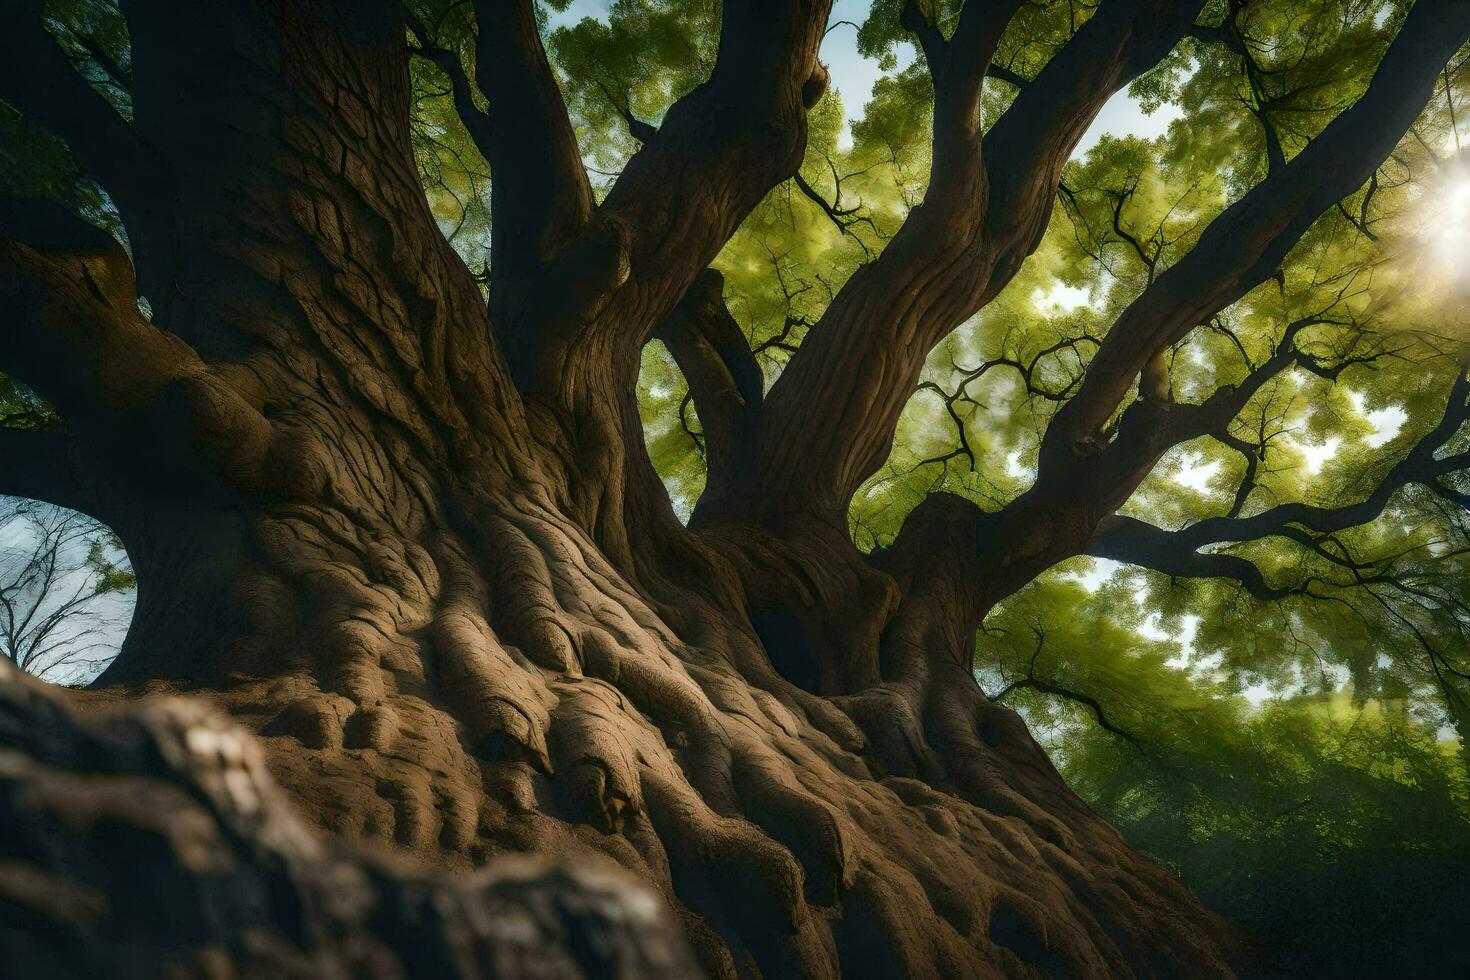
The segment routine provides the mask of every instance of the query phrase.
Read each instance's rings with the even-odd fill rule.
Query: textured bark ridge
[[[672,918],[655,895],[622,872],[588,865],[508,857],[473,875],[432,876],[319,836],[304,825],[266,771],[262,747],[253,737],[195,700],[159,699],[119,712],[77,718],[59,693],[24,678],[7,662],[0,662],[0,821],[7,828],[0,855],[0,950],[9,977],[228,977],[696,977],[698,972]]]
[[[916,221],[842,291],[766,400],[707,266],[748,211],[800,163],[807,113],[826,83],[817,55],[829,4],[788,0],[727,4],[714,73],[674,107],[596,207],[527,2],[477,2],[484,113],[465,97],[466,122],[494,169],[495,250],[488,304],[429,216],[412,158],[404,11],[378,2],[125,3],[135,66],[133,122],[99,114],[33,14],[6,12],[0,34],[0,94],[59,131],[119,204],[134,251],[38,201],[0,201],[0,306],[7,314],[3,367],[56,403],[67,425],[10,448],[0,489],[87,509],[120,532],[141,581],[135,626],[92,701],[187,691],[260,735],[267,769],[319,829],[462,872],[489,863],[491,876],[437,884],[352,856],[305,833],[274,801],[251,742],[178,701],[116,722],[77,725],[44,697],[6,681],[4,799],[56,858],[0,878],[65,950],[20,942],[27,956],[102,956],[130,909],[99,905],[118,867],[171,878],[160,894],[224,903],[147,956],[354,968],[348,936],[384,975],[422,955],[471,975],[470,959],[522,955],[497,939],[497,916],[537,915],[540,889],[586,904],[554,966],[606,955],[629,970],[671,950],[602,906],[609,887],[565,871],[527,881],[493,863],[507,853],[609,858],[657,889],[710,976],[1228,976],[1232,931],[1074,797],[1011,710],[988,703],[971,675],[974,632],[991,606],[1054,562],[1095,548],[1099,530],[1167,448],[1228,421],[1232,394],[1193,407],[1143,399],[1101,434],[1121,386],[1211,303],[1228,303],[1261,278],[1333,188],[1303,196],[1292,180],[1355,186],[1388,150],[1361,135],[1370,117],[1408,124],[1467,21],[1464,0],[1419,0],[1370,91],[1367,116],[1344,112],[1331,168],[1289,165],[1270,180],[1290,208],[1245,207],[1196,267],[1179,263],[1158,284],[1198,302],[1119,323],[1085,401],[1046,442],[1037,487],[996,515],[942,494],[921,504],[887,552],[861,555],[845,532],[845,502],[881,459],[928,348],[1001,288],[1039,238],[1060,168],[1106,98],[1163,56],[1191,24],[1201,4],[1108,0],[981,142],[974,100],[995,42],[1016,4],[968,2],[950,41],[906,7],[936,77],[936,169]],[[711,490],[690,528],[679,525],[643,448],[635,395],[640,347],[659,334],[682,363],[709,434]],[[113,853],[35,822],[40,812],[123,827]],[[152,826],[149,813],[176,804],[192,816]]]

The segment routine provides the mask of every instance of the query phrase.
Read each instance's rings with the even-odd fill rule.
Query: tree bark
[[[168,251],[148,257],[155,322],[140,318],[127,255],[62,215],[13,201],[0,214],[0,299],[10,318],[4,365],[59,406],[77,462],[53,489],[37,467],[25,487],[84,499],[125,541],[139,578],[139,611],[122,653],[83,704],[163,691],[189,692],[260,734],[267,767],[312,824],[347,839],[388,845],[441,869],[468,870],[505,853],[608,858],[650,883],[673,910],[704,971],[714,976],[1228,976],[1233,932],[1073,796],[1012,710],[986,702],[971,673],[974,631],[990,605],[1044,565],[1009,560],[1014,544],[992,518],[944,496],[925,504],[890,551],[865,557],[830,523],[762,525],[736,515],[681,528],[642,450],[629,364],[760,194],[799,162],[805,115],[824,79],[814,58],[826,4],[780,4],[774,29],[735,15],[713,79],[672,112],[598,216],[567,241],[557,229],[583,220],[583,205],[526,213],[564,246],[535,260],[492,327],[473,281],[436,229],[418,187],[408,136],[407,50],[397,15],[361,4],[202,3],[177,9],[127,3],[135,54],[136,135],[151,152],[179,162],[177,183],[144,219]],[[709,106],[736,108],[767,143],[711,143],[690,159],[679,156],[710,124]],[[730,454],[747,454],[757,399],[732,401]],[[741,391],[723,342],[691,333]],[[654,184],[689,209],[665,229]],[[78,737],[37,765],[75,766]],[[472,885],[434,885],[472,914]],[[502,64],[496,84],[548,93]]]
[[[51,691],[0,661],[0,817],[8,833],[0,851],[0,952],[9,975],[26,978],[91,976],[484,977],[694,977],[699,974],[674,921],[651,891],[612,867],[507,857],[470,876],[413,872],[395,861],[315,834],[304,825],[266,771],[262,747],[254,738],[197,702],[159,698],[116,711],[76,715]]]

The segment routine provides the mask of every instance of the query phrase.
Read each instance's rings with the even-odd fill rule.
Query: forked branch
[[[849,278],[773,387],[764,424],[761,466],[763,499],[838,519],[855,489],[883,463],[904,404],[913,392],[928,351],[1005,286],[1043,234],[1062,166],[1107,98],[1164,56],[1189,27],[1200,5],[1193,0],[1169,5],[1163,13],[1144,0],[1106,0],[981,139],[978,98],[998,34],[1015,5],[966,4],[953,38],[945,41],[915,12],[906,21],[921,37],[936,91],[933,164],[924,202],[915,208],[880,256]]]
[[[1086,548],[1087,553],[1183,577],[1220,577],[1238,580],[1258,599],[1278,599],[1296,590],[1268,586],[1258,568],[1245,558],[1219,552],[1200,553],[1199,549],[1215,545],[1253,541],[1271,537],[1283,537],[1302,544],[1336,564],[1345,564],[1343,555],[1324,551],[1320,537],[1369,523],[1381,515],[1395,494],[1411,484],[1418,484],[1462,506],[1466,495],[1442,480],[1470,467],[1470,450],[1445,451],[1470,417],[1470,382],[1461,374],[1452,385],[1441,421],[1401,457],[1363,499],[1331,508],[1294,501],[1273,507],[1254,515],[1207,518],[1175,532],[1117,514],[1103,520]],[[1349,561],[1344,567],[1362,568]]]
[[[1319,216],[1366,181],[1397,144],[1427,102],[1443,64],[1470,34],[1470,3],[1465,0],[1424,0],[1416,4],[1363,96],[1288,163],[1279,168],[1212,222],[1194,249],[1163,273],[1121,314],[1089,367],[1076,396],[1059,411],[1043,439],[1040,480],[1065,479],[1069,459],[1085,451],[1125,396],[1131,384],[1152,358],[1275,273],[1289,250]]]

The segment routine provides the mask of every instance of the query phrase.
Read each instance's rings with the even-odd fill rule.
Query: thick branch
[[[568,113],[539,36],[533,0],[475,0],[477,25],[476,80],[490,103],[487,156],[492,168],[492,214],[496,232],[492,241],[492,276],[513,273],[514,262],[545,261],[575,238],[592,213],[592,193]]]
[[[694,510],[692,522],[697,524],[705,514],[723,511],[727,496],[744,496],[753,474],[753,460],[764,386],[763,376],[741,328],[728,311],[723,300],[723,275],[711,268],[699,277],[677,309],[660,324],[655,336],[666,345],[688,383],[703,431],[707,461],[707,479],[704,493]]]
[[[1115,515],[1104,520],[1087,548],[1087,554],[1165,573],[1173,577],[1200,578],[1226,578],[1238,581],[1252,595],[1261,600],[1275,600],[1290,594],[1290,590],[1276,589],[1268,586],[1260,570],[1249,560],[1233,555],[1218,553],[1199,553],[1178,540],[1177,534],[1136,519],[1120,515]]]
[[[922,14],[914,0],[908,0],[901,19],[904,26],[918,37],[928,65],[935,96],[933,119],[933,159],[929,184],[945,196],[967,196],[984,193],[983,165],[980,152],[980,97],[991,59],[1005,27],[1020,4],[1020,0],[1003,0],[993,3],[965,3],[952,36],[947,42]]]
[[[1004,286],[1043,233],[1062,165],[1110,95],[1164,56],[1187,29],[1200,4],[1190,1],[1173,5],[1165,17],[1144,0],[1108,0],[1024,91],[980,143],[977,95],[988,66],[991,38],[1007,6],[966,5],[980,10],[969,46],[933,42],[936,92],[934,165],[927,194],[877,260],[858,270],[841,290],[772,389],[763,429],[760,509],[804,509],[838,522],[853,491],[886,459],[896,422],[932,347]],[[971,60],[953,61],[962,50]]]
[[[568,379],[582,374],[567,361],[583,355],[601,361],[587,371],[606,372],[606,350],[614,348],[615,387],[627,392],[635,386],[638,351],[761,198],[796,171],[804,152],[808,111],[825,92],[827,76],[817,57],[830,0],[756,0],[724,7],[719,50],[711,77],[669,108],[656,132],[640,131],[648,139],[627,164],[581,236],[513,302],[496,303],[492,292],[492,318],[506,340],[507,357],[521,390],[566,404],[585,398],[585,384],[568,391]],[[519,242],[497,225],[497,238],[508,247]]]
[[[51,202],[0,197],[0,298],[6,313],[4,343],[0,345],[0,368],[20,378],[59,407],[64,418],[104,414],[110,405],[123,405],[138,394],[153,391],[197,361],[189,349],[140,319],[131,266],[121,246],[111,237]]]
[[[59,432],[25,433],[48,442],[36,451],[15,447],[23,462],[14,462],[8,449],[2,457],[30,471],[19,475],[15,492],[82,509],[106,519],[115,516],[92,497],[122,498],[120,473],[163,494],[187,494],[197,489],[199,445],[210,447],[201,459],[222,466],[249,465],[263,460],[270,426],[256,409],[211,376],[192,348],[140,318],[127,257],[115,240],[51,203],[0,198],[0,307],[6,314],[0,325],[0,370],[22,379],[56,407],[65,421],[65,445]]]
[[[1310,325],[1334,322],[1320,315],[1290,323],[1274,355],[1249,373],[1239,385],[1222,387],[1198,405],[1141,399],[1130,406],[1116,423],[1112,440],[1089,455],[1076,457],[1062,475],[1037,484],[1003,509],[995,542],[987,561],[1004,569],[1005,588],[1013,588],[1057,562],[1087,550],[1102,522],[1126,501],[1171,447],[1201,436],[1211,436],[1239,450],[1242,444],[1230,435],[1230,424],[1269,379],[1295,365],[1332,380],[1347,366],[1372,359],[1352,356],[1329,366],[1297,348],[1297,336]],[[1200,539],[1190,543],[1176,537],[1180,554],[1186,554],[1211,541]],[[1428,441],[1430,453],[1449,436],[1437,429]],[[1464,394],[1452,394],[1451,405],[1463,410]]]
[[[902,591],[904,609],[943,624],[952,635],[950,644],[968,658],[973,656],[973,634],[996,599],[995,591],[998,581],[983,559],[985,545],[996,529],[996,514],[987,513],[970,500],[953,494],[941,492],[929,494],[908,514],[890,546],[869,556],[874,565],[893,577]]]
[[[1062,170],[1076,146],[1109,98],[1166,56],[1191,27],[1203,4],[1192,0],[1165,3],[1114,1],[1105,2],[1059,54],[1022,90],[984,139],[984,156],[991,173],[991,207],[986,216],[986,233],[1004,253],[996,257],[1001,283],[991,282],[991,296],[1019,267],[1021,260],[1035,248],[1046,225]]]
[[[1295,590],[1272,588],[1253,564],[1236,556],[1198,552],[1208,545],[1281,536],[1312,545],[1311,532],[1330,533],[1373,521],[1400,488],[1415,482],[1454,502],[1465,496],[1440,480],[1470,467],[1470,451],[1439,455],[1470,417],[1470,382],[1460,375],[1452,386],[1443,418],[1381,480],[1365,499],[1334,508],[1291,502],[1250,517],[1211,518],[1174,533],[1112,512],[1128,498],[1164,451],[1181,441],[1207,434],[1229,438],[1226,428],[1248,398],[1270,377],[1294,363],[1306,361],[1326,376],[1334,376],[1340,366],[1325,366],[1296,350],[1294,339],[1315,318],[1291,324],[1276,354],[1249,375],[1240,387],[1224,388],[1198,406],[1136,402],[1120,422],[1116,439],[1100,455],[1075,462],[1066,481],[1034,487],[997,513],[988,514],[961,498],[936,494],[943,504],[916,508],[905,522],[892,549],[877,558],[882,568],[893,563],[889,555],[910,555],[901,584],[907,597],[935,591],[969,594],[979,615],[1056,563],[1082,553],[1140,565],[1180,577],[1222,577],[1237,580],[1259,599],[1279,599]],[[946,541],[966,540],[974,552],[955,552],[949,543],[937,546],[934,514],[943,511]],[[976,612],[965,614],[964,623],[979,623]]]
[[[1078,460],[1069,470],[1068,478],[1056,482],[1059,489],[1075,500],[1090,494],[1093,504],[1109,510],[1126,499],[1153,468],[1161,456],[1173,446],[1207,435],[1231,444],[1230,424],[1267,382],[1294,366],[1333,382],[1347,366],[1372,361],[1372,357],[1349,358],[1327,365],[1297,347],[1297,340],[1303,329],[1337,322],[1324,314],[1300,318],[1288,325],[1273,355],[1248,373],[1239,384],[1222,386],[1199,404],[1169,402],[1155,397],[1141,397],[1123,413],[1116,426],[1113,439],[1093,455]]]
[[[629,262],[643,294],[638,305],[655,316],[629,319],[628,324],[644,335],[630,338],[641,344],[652,324],[677,302],[694,278],[710,263],[736,227],[769,190],[796,172],[805,148],[807,112],[824,94],[828,76],[816,57],[830,3],[825,0],[758,0],[725,6],[718,55],[710,78],[671,107],[656,132],[635,132],[645,145],[628,163],[600,210],[605,219],[629,230]]]

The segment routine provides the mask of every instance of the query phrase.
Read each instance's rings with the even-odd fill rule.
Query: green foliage
[[[1161,775],[1103,745],[1096,756],[1080,751],[1066,770],[1093,804],[1134,842],[1165,858],[1204,901],[1252,929],[1275,953],[1274,968],[1284,975],[1448,975],[1470,969],[1470,955],[1456,939],[1470,891],[1470,813],[1465,806],[1466,776],[1462,761],[1399,708],[1378,703],[1355,706],[1342,699],[1307,699],[1268,707],[1198,741],[1199,728],[1184,725],[1168,758],[1172,768]]]
[[[993,615],[978,650],[979,676],[986,688],[1020,710],[1075,790],[1128,837],[1172,868],[1205,902],[1249,928],[1270,953],[1254,970],[1261,976],[1447,976],[1470,967],[1465,948],[1458,941],[1470,888],[1470,769],[1457,741],[1439,737],[1422,695],[1378,681],[1375,694],[1301,668],[1281,696],[1258,703],[1262,668],[1291,643],[1292,624],[1258,609],[1241,610],[1252,631],[1222,645],[1207,620],[1199,620],[1191,650],[1162,634],[1158,598],[1137,575],[1117,575],[1089,592],[1073,567],[1045,577]],[[1357,635],[1351,649],[1378,650],[1373,635]],[[1047,692],[1026,686],[1030,678],[1051,686]],[[1232,670],[1227,653],[1246,661]]]
[[[36,430],[49,428],[59,423],[60,419],[55,409],[17,379],[0,374],[0,429]]]
[[[89,542],[84,563],[94,579],[91,595],[98,596],[113,593],[123,593],[136,588],[137,580],[128,563],[118,561],[118,557],[125,554],[121,540],[111,530],[98,526],[96,537]]]

